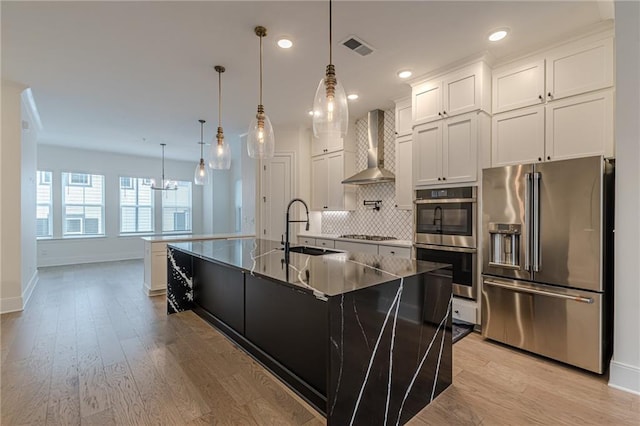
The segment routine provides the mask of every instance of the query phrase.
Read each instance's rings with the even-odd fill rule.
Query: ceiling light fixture
[[[505,29],[501,29],[499,30],[493,31],[488,37],[489,41],[495,42],[499,41],[503,39],[507,36],[509,30]]]
[[[308,111],[308,115],[311,116],[315,115],[314,114],[314,112],[315,111],[312,110]]]
[[[412,72],[409,70],[402,70],[397,73],[397,76],[402,79],[406,79],[412,76]]]
[[[281,37],[277,42],[277,44],[280,48],[284,49],[288,49],[292,47],[293,46],[293,42],[289,39],[285,37]]]
[[[216,137],[216,142],[211,144],[209,159],[209,163],[208,164],[210,168],[220,170],[226,170],[230,169],[231,161],[231,153],[229,144],[224,143],[224,135],[221,123],[222,104],[221,75],[225,71],[225,67],[218,65],[213,68],[218,72],[218,125]]]
[[[197,121],[199,121],[201,129],[201,136],[199,144],[200,144],[200,150],[201,154],[199,163],[196,167],[194,175],[194,183],[197,185],[206,185],[210,183],[210,174],[204,160],[203,153],[203,148],[204,144],[203,139],[203,126],[206,121],[201,119]]]
[[[329,63],[326,68],[326,72],[325,77],[321,79],[315,94],[314,103],[313,132],[316,137],[323,135],[331,137],[345,137],[348,127],[348,109],[347,100],[344,89],[337,79],[335,72],[335,68],[332,62],[332,1],[329,0]]]
[[[259,102],[256,115],[250,124],[247,139],[247,146],[248,154],[251,158],[264,159],[272,158],[274,155],[275,145],[274,132],[270,120],[264,111],[264,107],[262,103],[262,83],[263,79],[262,74],[263,63],[262,56],[262,38],[267,35],[266,27],[258,26],[254,30],[260,41],[260,87]]]
[[[357,100],[359,97],[359,95],[357,94],[349,94],[347,97],[348,100]]]
[[[162,176],[161,185],[157,186],[153,178],[152,181],[151,189],[156,190],[160,190],[164,191],[171,190],[177,190],[177,184],[175,181],[165,180],[164,165],[165,149],[166,143],[161,143],[162,151]]]

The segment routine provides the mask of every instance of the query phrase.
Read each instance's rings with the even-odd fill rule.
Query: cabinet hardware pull
[[[438,181],[441,181],[441,177],[438,177]]]
[[[538,98],[542,101],[543,100],[543,96],[541,95],[539,95]]]
[[[549,98],[553,98],[553,94],[552,96],[551,92],[548,92],[548,96]]]
[[[538,157],[538,161],[542,161],[542,158],[540,157]]]
[[[395,251],[390,251],[390,252],[392,255],[395,254]]]
[[[446,177],[443,177],[442,179],[443,181],[446,180]]]
[[[443,111],[443,115],[446,115],[447,114],[446,111]]]
[[[442,116],[442,113],[440,112],[437,113],[439,114],[437,115]]]
[[[552,158],[549,156],[547,156],[547,160],[550,160]]]

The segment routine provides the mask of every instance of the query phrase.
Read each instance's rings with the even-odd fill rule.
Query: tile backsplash
[[[389,236],[405,240],[411,240],[413,231],[413,211],[395,209],[395,183],[379,183],[378,184],[362,185],[357,186],[357,203],[356,210],[351,212],[322,212],[322,222],[321,227],[322,233],[331,234],[363,234]],[[395,109],[384,110],[384,156],[385,168],[394,173],[396,172],[395,157]],[[366,169],[368,144],[367,137],[367,121],[366,117],[356,121],[356,167],[357,171]],[[363,205],[364,200],[382,200],[380,211],[376,211],[369,207]]]

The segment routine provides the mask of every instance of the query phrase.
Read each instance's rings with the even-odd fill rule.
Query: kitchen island
[[[404,424],[452,383],[451,323],[451,278],[441,272],[446,265],[363,253],[336,253],[317,256],[291,252],[288,265],[278,242],[256,239],[205,241],[170,244],[168,248],[168,314],[192,309],[229,337],[326,416],[328,425],[363,424]]]

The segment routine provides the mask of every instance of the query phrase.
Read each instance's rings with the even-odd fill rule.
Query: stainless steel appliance
[[[598,373],[604,372],[610,356],[612,287],[613,283],[613,162],[598,156],[571,160],[487,169],[483,171],[482,199],[483,203],[482,226],[483,243],[482,334],[486,337]]]
[[[416,259],[450,264],[448,271],[452,278],[454,295],[475,300],[477,293],[477,238],[476,234],[477,224],[477,187],[458,187],[423,190],[416,191],[416,199],[414,203],[415,230],[414,241]]]

